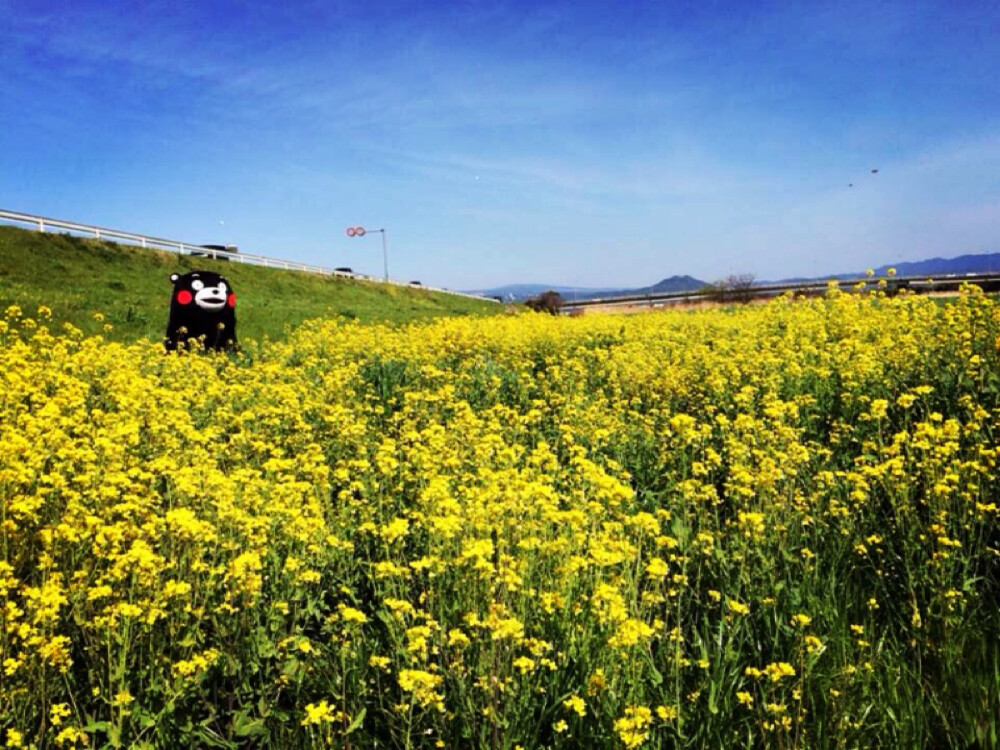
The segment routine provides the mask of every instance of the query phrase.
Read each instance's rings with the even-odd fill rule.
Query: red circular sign
[[[348,227],[346,231],[347,235],[351,237],[355,236],[356,232],[355,228],[351,227]]]
[[[366,232],[364,228],[359,226],[355,228],[355,232],[357,236],[364,236]]]

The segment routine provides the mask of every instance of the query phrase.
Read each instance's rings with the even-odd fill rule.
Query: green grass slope
[[[310,318],[342,316],[364,322],[402,323],[439,316],[496,314],[502,309],[497,304],[419,289],[211,260],[60,234],[43,233],[0,225],[0,312],[12,303],[22,306],[25,315],[33,316],[41,304],[51,308],[54,321],[68,321],[88,334],[104,332],[104,323],[94,319],[97,312],[114,327],[104,335],[123,341],[143,337],[159,340],[165,333],[172,287],[169,275],[197,269],[216,271],[230,279],[237,293],[238,334],[240,339],[283,338],[287,331]]]

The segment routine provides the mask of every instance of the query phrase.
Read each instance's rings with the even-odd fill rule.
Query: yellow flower
[[[524,634],[524,625],[516,618],[511,617],[497,619],[491,624],[493,640],[502,640],[509,639],[518,640],[522,638]]]
[[[367,622],[368,620],[367,616],[359,610],[341,603],[338,607],[340,616],[343,621],[352,623],[363,624]]]
[[[764,672],[768,675],[772,682],[777,682],[786,677],[793,677],[797,674],[794,669],[790,664],[783,662],[776,662],[770,664],[765,667]]]
[[[586,703],[582,698],[576,695],[574,695],[563,701],[563,705],[576,713],[580,717],[584,717],[586,714]]]
[[[394,519],[389,523],[380,529],[379,533],[390,544],[403,537],[408,533],[410,525],[408,519],[400,517]]]
[[[613,647],[617,647],[628,648],[636,645],[641,642],[649,639],[654,633],[653,629],[643,621],[633,618],[629,618],[620,624],[614,635],[609,639],[608,644]]]
[[[727,603],[729,610],[739,615],[747,615],[751,608],[747,605],[734,600],[729,600]]]
[[[804,640],[807,646],[807,650],[811,653],[820,653],[824,648],[822,641],[817,637],[813,635],[807,635]]]
[[[67,744],[73,745],[79,742],[81,745],[87,745],[89,740],[88,735],[82,730],[72,727],[66,727],[57,734],[55,741],[57,746],[61,747]]]
[[[65,718],[71,715],[71,711],[67,703],[58,703],[51,705],[49,713],[49,721],[54,726],[60,726]]]
[[[316,704],[310,703],[305,706],[305,710],[306,716],[300,722],[302,726],[306,726],[317,725],[332,722],[335,718],[334,710],[325,699]]]
[[[663,721],[671,721],[677,718],[678,714],[678,710],[672,706],[659,705],[656,709],[657,716]]]
[[[602,668],[598,668],[588,677],[588,695],[593,696],[604,690],[607,685],[604,671]]]
[[[517,315],[385,326],[324,319],[298,324],[281,340],[255,340],[241,356],[163,355],[157,342],[131,341],[82,315],[93,336],[15,306],[0,323],[0,533],[15,557],[0,563],[0,680],[10,684],[0,742],[79,747],[75,717],[123,714],[145,700],[115,693],[127,682],[163,695],[197,692],[221,658],[224,634],[260,626],[279,669],[269,688],[296,703],[293,744],[342,744],[351,719],[303,689],[323,683],[330,661],[354,674],[360,702],[383,714],[353,729],[352,745],[365,746],[384,725],[433,731],[417,744],[446,743],[445,686],[469,684],[459,703],[486,726],[502,727],[505,708],[540,696],[561,704],[543,729],[564,736],[601,712],[616,746],[669,745],[678,709],[707,716],[707,669],[737,670],[727,707],[762,730],[760,745],[793,744],[816,733],[810,693],[832,700],[870,670],[897,667],[863,618],[849,628],[855,665],[831,664],[829,684],[813,684],[811,669],[833,649],[821,641],[827,613],[782,609],[772,576],[753,589],[744,573],[796,568],[871,566],[873,585],[892,575],[891,555],[924,555],[931,596],[886,609],[889,620],[909,617],[913,647],[924,625],[964,627],[960,608],[978,603],[984,583],[951,581],[954,570],[987,568],[1000,556],[987,544],[999,514],[991,493],[1000,461],[992,436],[996,395],[978,386],[1000,352],[1000,304],[972,291],[944,304],[915,296],[879,297],[873,279],[862,286],[874,295],[842,294],[723,310],[547,319]],[[97,696],[84,686],[40,738],[7,729],[58,699],[69,670],[96,674],[100,654],[87,644],[117,642],[131,671]],[[735,637],[752,616],[798,634],[792,648],[761,661],[752,649],[704,652],[706,632]],[[555,689],[587,646],[613,646],[562,693]],[[673,696],[664,707],[642,666],[652,648]],[[900,523],[865,526],[887,492]],[[866,609],[863,599],[840,602],[841,615]],[[800,606],[817,599],[806,576]],[[791,724],[798,733],[779,739],[766,736]],[[395,695],[384,705],[366,699],[386,690]],[[843,542],[848,560],[828,552]]]
[[[649,576],[656,578],[661,578],[665,576],[669,573],[669,568],[666,562],[660,558],[656,557],[650,559],[650,560],[646,567],[646,571]]]
[[[530,657],[522,656],[513,661],[512,666],[523,674],[535,668],[535,662]]]
[[[398,676],[398,684],[404,692],[412,693],[419,704],[425,707],[433,705],[443,711],[443,696],[435,691],[443,681],[442,676],[419,670],[401,670]]]
[[[812,620],[810,616],[801,613],[794,615],[791,619],[791,623],[793,626],[804,627],[810,625]]]
[[[614,728],[625,747],[630,748],[640,747],[649,737],[649,728],[652,721],[652,712],[648,707],[640,706],[625,707],[624,715],[614,722]]]

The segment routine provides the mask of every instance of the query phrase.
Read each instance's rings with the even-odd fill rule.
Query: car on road
[[[203,252],[200,250],[192,250],[191,256],[210,257],[223,261],[228,261],[230,258],[225,255],[218,255],[219,251],[230,254],[238,254],[239,250],[237,245],[206,244],[199,247],[210,252]]]

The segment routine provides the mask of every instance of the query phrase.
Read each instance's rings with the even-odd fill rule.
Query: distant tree
[[[540,294],[525,301],[525,305],[529,308],[537,312],[545,312],[554,315],[558,314],[565,301],[560,294],[553,290],[549,290]]]
[[[714,301],[721,303],[733,302],[746,304],[754,298],[753,286],[755,278],[754,274],[748,273],[730,275],[725,278],[708,285],[700,291]]]
[[[744,273],[727,277],[727,282],[734,297],[734,301],[742,303],[748,303],[753,299],[754,295],[753,287],[755,279],[755,275],[751,273]]]

